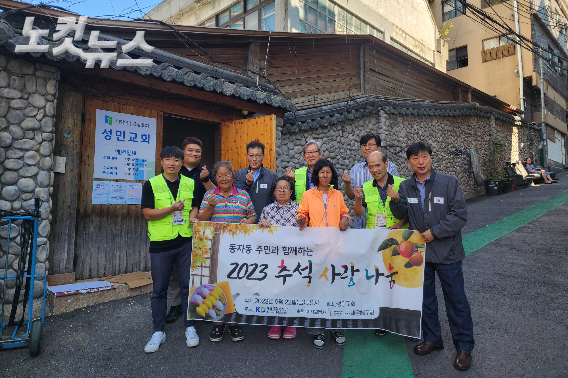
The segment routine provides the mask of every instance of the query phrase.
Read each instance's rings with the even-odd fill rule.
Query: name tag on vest
[[[410,203],[418,203],[418,198],[407,198],[407,202]]]
[[[175,225],[181,225],[185,223],[182,212],[180,211],[176,211],[172,213],[172,224]]]

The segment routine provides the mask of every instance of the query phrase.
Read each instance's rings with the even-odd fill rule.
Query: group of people
[[[302,154],[307,166],[297,168],[289,167],[281,177],[263,166],[265,146],[257,141],[250,142],[246,147],[248,167],[235,172],[229,161],[217,162],[211,172],[199,164],[203,145],[198,138],[187,137],[181,147],[165,147],[160,154],[163,173],[144,183],[141,208],[148,222],[153,290],[151,302],[154,333],[144,349],[148,353],[155,352],[165,340],[164,324],[173,322],[183,314],[187,314],[190,274],[192,225],[197,221],[258,224],[264,227],[273,225],[297,227],[301,230],[307,227],[334,227],[344,231],[348,229],[350,218],[343,194],[339,189],[339,176],[332,162],[323,158],[320,142],[310,140],[304,145]],[[411,228],[421,232],[428,246],[424,276],[424,297],[422,321],[423,342],[414,347],[415,354],[424,355],[443,348],[435,287],[435,273],[439,275],[454,342],[457,352],[453,367],[459,370],[467,370],[471,363],[471,352],[474,345],[471,312],[465,293],[461,262],[465,256],[460,233],[467,220],[467,210],[458,180],[452,176],[436,172],[432,169],[431,148],[422,142],[412,143],[406,151],[407,160],[415,174],[408,180],[399,177],[397,168],[381,150],[381,138],[375,134],[366,134],[359,139],[364,160],[342,174],[346,197],[355,199],[353,228]],[[270,326],[267,336],[272,339],[291,339],[296,337],[296,327]],[[200,343],[194,321],[184,318],[186,342],[190,348]],[[216,322],[209,337],[212,342],[221,342],[225,333],[225,323]],[[309,329],[315,348],[323,348],[325,344],[324,329]],[[228,333],[233,341],[242,341],[245,336],[239,324],[228,324]],[[331,331],[331,339],[338,345],[345,345],[345,335],[340,328]],[[378,329],[373,332],[378,336],[386,335],[387,331]],[[166,316],[168,300],[172,305]]]

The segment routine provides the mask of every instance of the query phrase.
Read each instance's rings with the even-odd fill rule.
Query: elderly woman
[[[334,227],[344,231],[348,228],[349,217],[348,213],[349,211],[344,202],[343,194],[331,186],[331,182],[337,182],[338,175],[332,163],[326,159],[322,159],[317,162],[314,167],[311,179],[314,186],[313,188],[304,192],[298,211],[297,219],[300,230],[304,229],[307,225],[310,227]],[[310,334],[314,334],[314,344],[316,348],[320,349],[324,347],[325,339],[323,329],[318,328],[309,330]],[[345,342],[345,337],[342,330],[336,330],[331,332],[332,338],[337,345],[343,346]]]
[[[294,185],[292,180],[285,176],[279,178],[273,186],[271,192],[274,196],[276,201],[266,206],[261,213],[259,220],[259,225],[267,228],[273,225],[298,227],[297,219],[297,215],[299,204],[290,198],[294,198]],[[282,326],[271,326],[267,336],[272,339],[280,339],[282,331]],[[285,339],[292,339],[296,337],[296,327],[285,327],[282,336]]]
[[[234,171],[231,163],[227,161],[221,161],[216,163],[213,170],[213,174],[217,182],[217,188],[206,192],[200,207],[198,218],[199,221],[205,221],[231,223],[243,223],[252,224],[256,223],[255,211],[251,199],[246,191],[238,189],[234,186]],[[210,336],[210,340],[217,343],[223,339],[225,327],[223,322],[216,322]],[[244,335],[239,325],[235,323],[231,323],[229,329],[230,336],[233,341],[240,341],[244,339]]]

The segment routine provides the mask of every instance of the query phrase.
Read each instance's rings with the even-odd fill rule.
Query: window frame
[[[466,6],[463,4],[467,3],[467,0],[441,0],[442,14],[442,22],[444,22],[453,18],[455,18],[466,14]],[[452,3],[453,1],[453,10],[445,12],[443,11],[444,9],[444,4],[447,3]],[[461,3],[461,7],[460,14],[457,14],[458,10],[457,3]],[[445,16],[448,15],[450,16]]]
[[[245,17],[252,14],[256,11],[258,11],[258,29],[253,30],[261,30],[261,24],[262,20],[261,13],[263,8],[276,2],[273,0],[259,0],[259,3],[255,6],[247,9],[247,0],[241,0],[233,3],[228,6],[217,13],[215,15],[200,23],[199,26],[205,26],[206,22],[214,18],[215,22],[215,26],[210,26],[208,27],[230,28],[234,24],[242,20],[243,25],[243,29],[234,29],[237,30],[252,30],[247,28],[245,19]],[[231,17],[230,13],[230,9],[234,7],[237,4],[242,2],[243,6],[243,12],[237,16]],[[229,10],[229,20],[221,24],[219,22],[219,15]]]
[[[446,62],[446,71],[449,71],[467,67],[469,66],[469,53],[467,49],[467,44],[455,48],[453,49],[448,50],[448,59]],[[465,48],[466,52],[466,56],[465,59],[467,59],[466,63],[468,64],[460,66],[459,67],[458,61],[464,59],[464,58],[457,59],[457,50]],[[455,56],[456,56],[455,60],[451,61],[449,60],[451,51],[455,51]],[[455,68],[449,68],[452,62],[455,62]]]

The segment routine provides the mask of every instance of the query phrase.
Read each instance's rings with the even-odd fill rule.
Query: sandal
[[[232,341],[236,342],[241,341],[243,340],[245,336],[241,329],[239,325],[234,325],[229,327],[229,330]]]
[[[210,341],[215,342],[219,342],[223,339],[225,326],[226,325],[223,324],[219,325],[214,325],[214,327],[210,334]]]
[[[281,335],[281,326],[271,326],[269,331],[268,334],[268,338],[278,340],[276,339],[280,339]]]
[[[296,328],[294,327],[285,327],[283,334],[283,338],[286,339],[292,339],[296,337]]]

